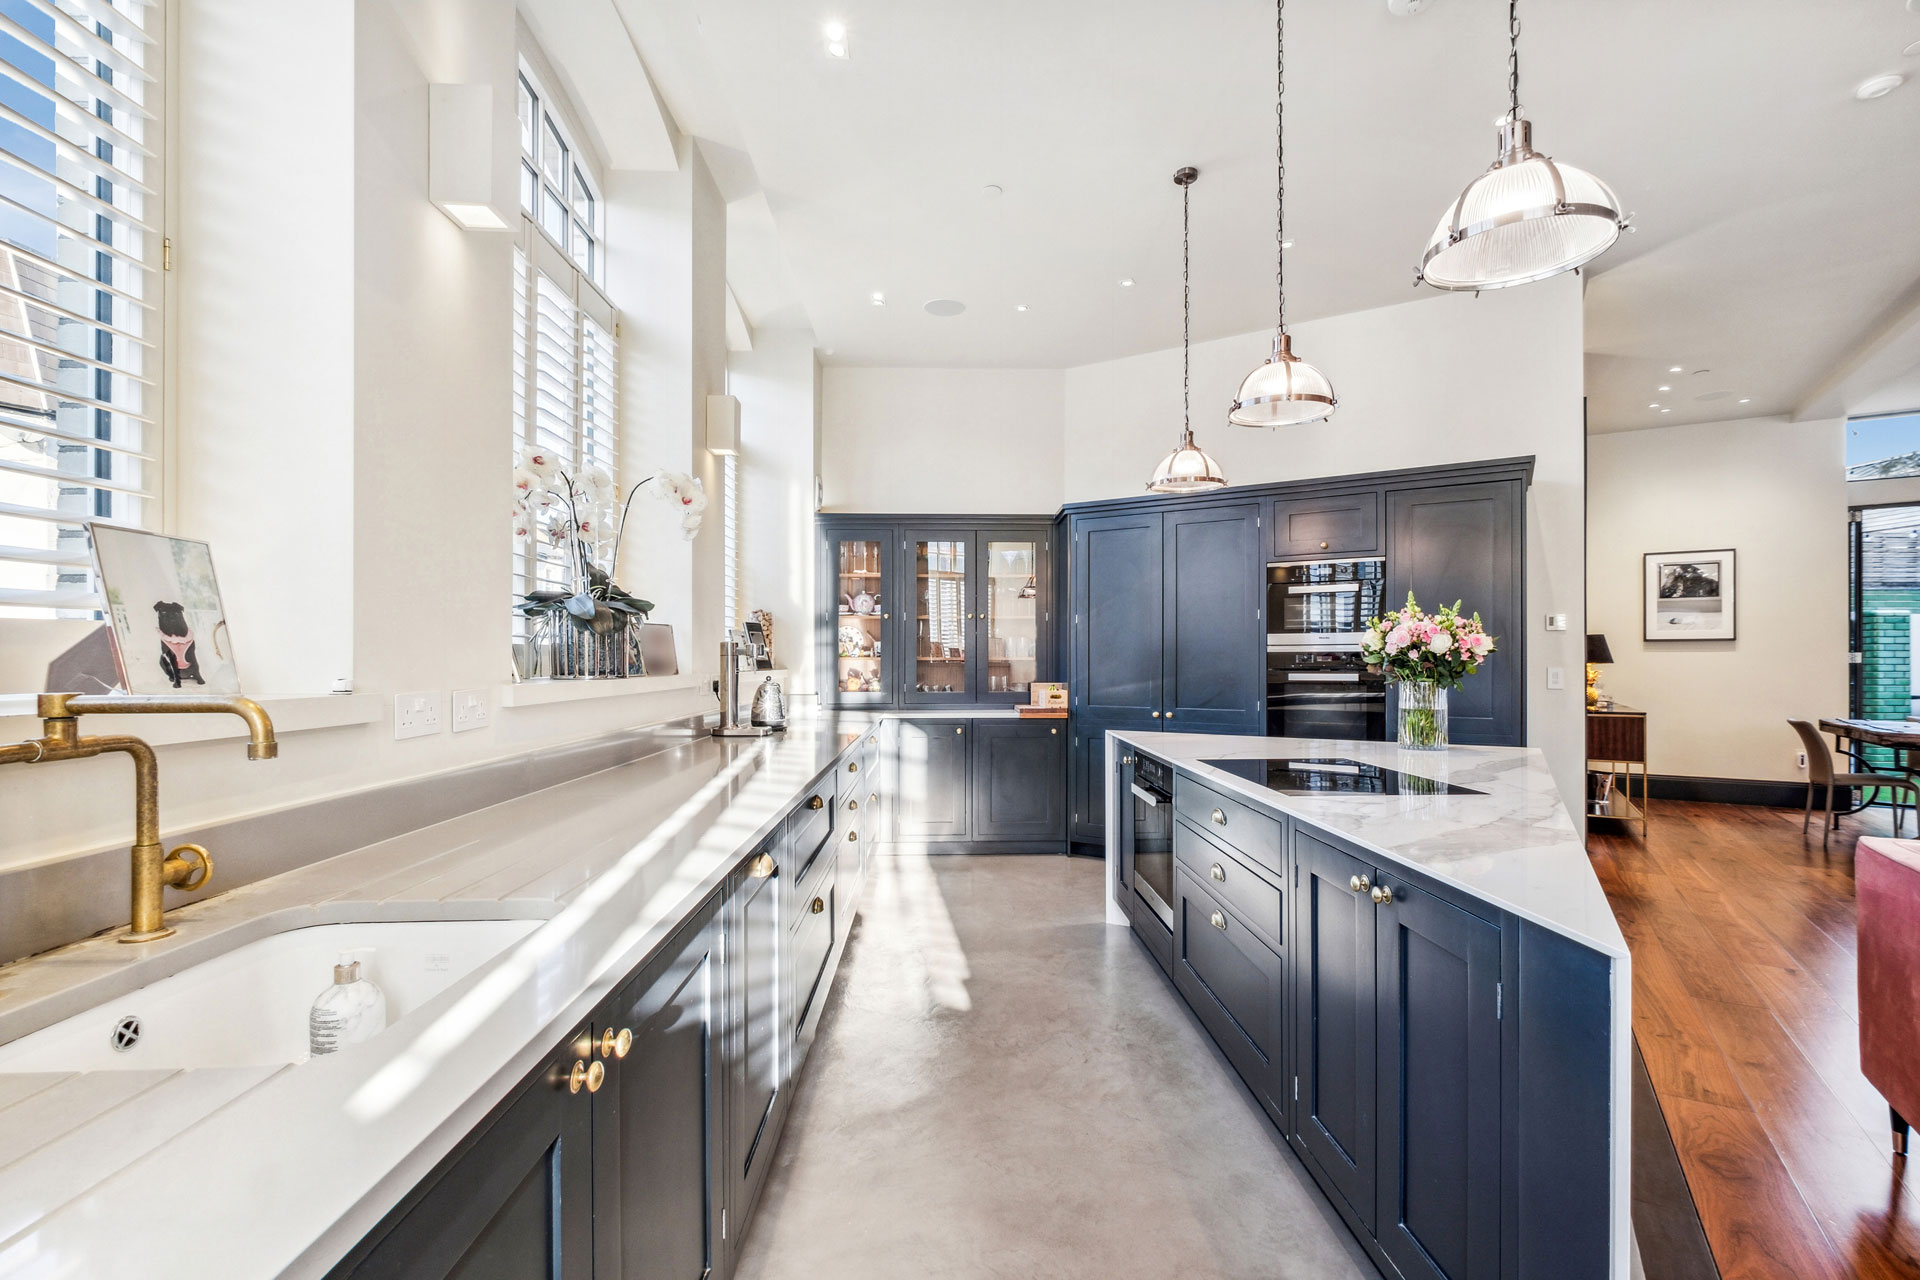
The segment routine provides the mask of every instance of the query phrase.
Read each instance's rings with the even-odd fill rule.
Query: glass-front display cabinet
[[[823,580],[832,586],[822,602],[823,640],[831,636],[832,664],[822,663],[823,702],[839,706],[883,705],[963,708],[1028,702],[1034,681],[1052,679],[1051,522],[1027,518],[898,518],[885,528],[823,515]]]

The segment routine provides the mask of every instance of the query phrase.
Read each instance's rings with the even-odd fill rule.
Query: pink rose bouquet
[[[1466,677],[1477,671],[1487,656],[1496,650],[1496,639],[1485,632],[1477,612],[1467,619],[1460,615],[1460,601],[1429,614],[1419,607],[1411,591],[1404,607],[1370,620],[1362,637],[1362,655],[1370,666],[1378,668],[1396,682],[1429,681],[1443,688],[1457,687]]]

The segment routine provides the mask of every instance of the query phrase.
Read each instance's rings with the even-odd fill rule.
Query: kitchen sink
[[[0,1046],[0,1073],[148,1070],[291,1064],[308,1059],[308,1012],[313,1001],[333,980],[333,965],[344,952],[361,962],[361,972],[386,992],[389,1028],[544,923],[536,920],[324,924],[259,939]]]

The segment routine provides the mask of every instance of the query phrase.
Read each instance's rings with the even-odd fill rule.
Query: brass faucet
[[[223,698],[52,693],[39,695],[37,713],[43,720],[43,736],[36,740],[0,747],[0,765],[86,758],[116,751],[130,756],[134,762],[136,790],[136,828],[131,853],[131,928],[119,941],[128,944],[164,939],[175,931],[163,923],[163,889],[170,885],[189,892],[204,888],[212,876],[212,860],[206,848],[185,842],[169,854],[163,849],[159,833],[157,760],[151,746],[137,737],[117,735],[79,737],[76,718],[83,714],[232,713],[246,720],[249,730],[248,759],[265,760],[277,757],[277,742],[269,716],[257,703],[242,697]]]

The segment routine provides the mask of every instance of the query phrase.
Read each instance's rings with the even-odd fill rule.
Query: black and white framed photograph
[[[1736,636],[1736,552],[1732,549],[1649,553],[1644,556],[1644,639],[1651,641],[1734,640]]]
[[[209,547],[206,543],[89,521],[93,555],[125,690],[135,694],[239,694],[241,689]]]

